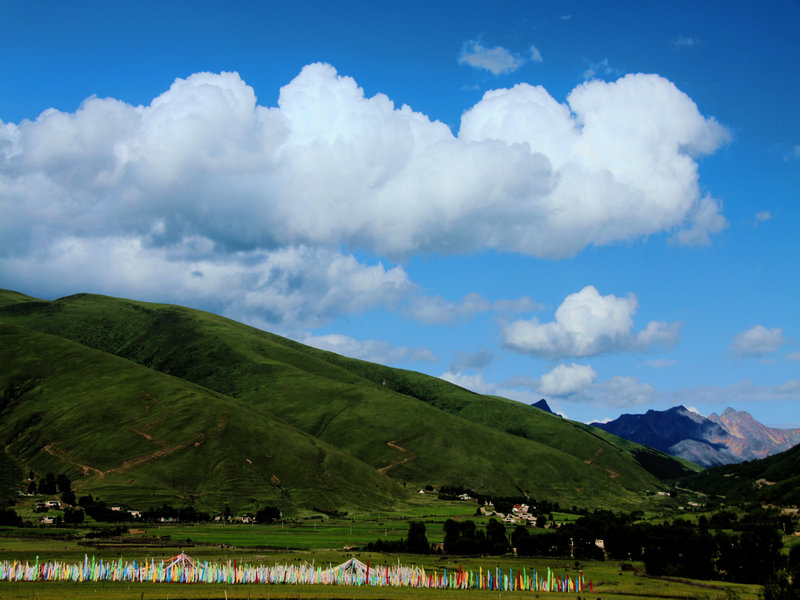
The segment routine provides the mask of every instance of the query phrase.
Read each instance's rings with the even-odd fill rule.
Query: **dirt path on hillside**
[[[101,470],[76,462],[63,453],[54,449],[54,443],[51,443],[44,447],[44,449],[49,454],[82,470],[85,476],[89,476],[91,473],[95,473],[99,478],[103,478],[104,474]]]
[[[103,479],[107,475],[118,474],[145,463],[163,458],[191,446],[198,447],[205,441],[205,434],[201,433],[191,441],[173,446],[160,449],[146,455],[123,461],[121,465],[104,471],[78,462],[72,459],[63,452],[55,449],[53,443],[47,445],[43,449],[53,456],[78,468],[83,472],[85,476],[95,476],[99,479]],[[217,427],[223,427],[228,418],[225,414]],[[154,440],[145,434],[138,432],[156,443],[163,445],[164,441]]]
[[[390,447],[403,453],[408,455],[397,461],[386,466],[377,469],[379,473],[385,474],[388,470],[392,468],[406,463],[416,458],[416,455],[412,454],[406,449],[398,445],[397,445],[395,441],[390,441],[386,443]]]
[[[140,457],[124,461],[120,466],[102,472],[103,476],[113,474],[117,474],[125,471],[133,467],[155,460],[162,458],[193,445],[197,446],[201,444],[205,436],[202,433],[195,441],[161,449],[147,455]]]
[[[92,476],[102,480],[107,475],[118,474],[148,462],[160,459],[192,446],[199,447],[205,442],[206,433],[201,433],[187,442],[167,447],[167,442],[157,438],[142,430],[131,426],[127,428],[134,433],[143,437],[160,448],[148,454],[123,461],[119,466],[104,471],[91,466],[80,463],[73,459],[64,452],[55,448],[55,443],[51,443],[44,447],[44,451],[57,458],[81,470],[86,477]],[[223,430],[226,426],[230,417],[229,413],[223,413],[214,427],[219,431]],[[146,404],[144,412],[136,416],[125,419],[120,423],[128,423],[139,419],[147,415],[150,410],[150,404]],[[154,402],[159,402],[149,394],[142,392],[147,399]],[[144,425],[144,429],[149,429],[151,424],[149,423]]]

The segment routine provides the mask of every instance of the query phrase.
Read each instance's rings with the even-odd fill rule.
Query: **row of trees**
[[[62,502],[69,505],[73,505],[76,503],[75,494],[71,486],[71,480],[67,475],[63,474],[56,476],[52,472],[48,472],[44,477],[40,478],[37,486],[35,473],[31,471],[28,477],[27,493],[31,494],[52,495],[59,494]]]
[[[443,551],[448,554],[467,555],[495,555],[507,553],[512,546],[519,555],[599,560],[605,559],[643,561],[647,574],[733,581],[745,583],[766,584],[774,580],[777,574],[787,572],[786,581],[800,583],[800,571],[792,571],[800,560],[800,545],[794,549],[789,561],[780,553],[782,548],[781,515],[776,511],[754,512],[746,518],[736,519],[738,531],[709,530],[708,523],[732,525],[726,514],[697,524],[681,519],[656,524],[635,522],[631,515],[616,515],[608,511],[597,511],[550,532],[531,533],[531,529],[519,524],[508,537],[503,524],[491,518],[483,530],[470,520],[458,521],[449,518],[445,523]],[[379,540],[368,545],[367,550],[391,552],[428,553],[432,551],[423,522],[410,522],[408,537],[397,541]]]
[[[512,534],[512,542],[520,555],[554,556],[566,556],[578,559],[601,559],[605,557],[617,560],[643,560],[647,574],[723,580],[763,584],[786,565],[782,554],[782,518],[778,511],[765,511],[760,509],[743,518],[736,520],[734,531],[709,528],[709,523],[733,525],[733,521],[713,518],[706,520],[701,518],[697,524],[681,519],[660,523],[635,523],[630,516],[613,514],[609,511],[597,511],[546,535],[532,535],[523,527],[517,527]],[[596,544],[596,540],[603,540],[603,549]]]

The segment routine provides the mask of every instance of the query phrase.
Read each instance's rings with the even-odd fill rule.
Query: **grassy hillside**
[[[58,337],[39,333],[23,327],[0,323],[0,389],[5,390],[0,404],[0,433],[10,455],[35,473],[69,473],[79,493],[89,491],[112,501],[126,501],[140,508],[167,502],[193,504],[209,510],[221,510],[227,502],[235,509],[268,503],[288,509],[298,506],[326,508],[369,506],[399,498],[401,492],[393,481],[358,460],[237,400]]]
[[[15,291],[3,289],[0,289],[0,307],[27,302],[44,302],[37,299]]]
[[[499,397],[476,394],[442,380],[418,373],[365,362],[310,348],[306,352],[317,355],[371,381],[416,398],[447,412],[571,454],[588,464],[595,464],[613,476],[641,478],[640,470],[631,470],[631,459],[658,478],[669,479],[697,470],[697,466],[626,440],[597,428],[549,414],[526,404]]]
[[[742,502],[755,501],[773,503],[781,505],[800,505],[800,446],[795,446],[787,451],[762,459],[737,464],[721,466],[684,478],[681,484],[692,489],[709,494],[723,496],[730,502]]]
[[[0,322],[13,323],[69,339],[204,387],[259,415],[278,419],[372,467],[379,475],[417,484],[458,484],[497,494],[527,494],[579,505],[614,506],[638,504],[646,490],[664,487],[657,477],[671,476],[685,470],[678,462],[595,429],[555,417],[521,403],[473,393],[433,377],[359,361],[325,352],[198,310],[81,294],[48,303],[7,294],[0,296]]]

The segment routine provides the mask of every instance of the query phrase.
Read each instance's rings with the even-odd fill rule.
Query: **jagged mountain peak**
[[[652,409],[641,415],[622,414],[618,419],[604,423],[591,424],[625,438],[695,462],[704,466],[713,466],[760,458],[783,451],[800,442],[800,430],[786,430],[769,428],[758,422],[749,413],[728,407],[721,415],[713,414],[707,417],[680,404],[662,411]]]

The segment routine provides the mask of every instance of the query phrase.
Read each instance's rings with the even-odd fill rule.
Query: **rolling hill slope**
[[[361,462],[380,476],[411,483],[462,485],[486,492],[513,495],[522,493],[585,506],[638,505],[646,491],[665,487],[658,477],[672,477],[687,470],[679,461],[587,426],[562,419],[517,402],[475,394],[433,377],[342,357],[306,346],[212,314],[186,308],[81,294],[47,303],[10,292],[0,293],[0,321],[55,335],[125,359],[149,370],[193,383],[254,414],[286,424],[319,442]],[[72,369],[82,369],[72,360]]]
[[[719,466],[684,478],[680,484],[689,488],[709,494],[724,496],[730,503],[741,502],[763,502],[786,506],[789,505],[800,506],[800,446],[795,446],[790,449],[775,455],[742,463]]]
[[[4,391],[0,404],[0,433],[10,455],[38,473],[69,473],[79,491],[89,491],[114,501],[126,501],[138,507],[170,503],[190,504],[219,511],[227,503],[236,508],[267,503],[287,508],[297,505],[331,509],[350,506],[373,506],[379,502],[392,502],[402,495],[396,484],[381,473],[325,443],[274,419],[268,414],[223,395],[59,337],[39,333],[23,327],[0,323],[0,386]]]

